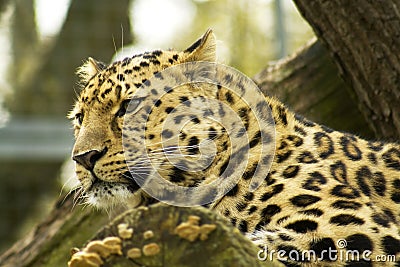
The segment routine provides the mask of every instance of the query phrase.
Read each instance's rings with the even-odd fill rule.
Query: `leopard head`
[[[123,135],[130,135],[123,131],[124,117],[138,89],[151,78],[158,75],[166,68],[186,62],[203,61],[215,61],[215,37],[210,29],[203,36],[184,51],[164,51],[158,50],[144,53],[107,65],[90,58],[78,71],[83,89],[69,117],[73,121],[75,140],[72,157],[76,164],[76,175],[80,182],[83,195],[87,203],[99,207],[109,207],[119,203],[130,203],[130,206],[137,206],[147,199],[147,195],[141,191],[128,166],[123,145]],[[160,140],[162,132],[160,129],[160,125],[174,104],[189,100],[191,95],[201,94],[203,90],[188,88],[180,90],[172,91],[157,103],[149,117],[146,138],[153,141],[152,148],[155,156],[160,150]],[[199,127],[199,118],[193,118],[186,126],[189,130],[181,132],[180,142],[186,143],[186,147],[190,146],[187,152],[193,155],[200,139],[190,132]],[[135,152],[135,167],[138,175],[145,178],[150,174],[142,155],[147,150],[143,147],[129,148]],[[161,161],[159,166],[164,177],[177,183],[187,183],[184,173],[171,166],[163,166]],[[214,129],[210,124],[208,128],[214,132],[218,130],[218,124]],[[199,183],[192,178],[191,184]]]
[[[263,94],[250,90],[254,84],[251,80],[225,66],[215,63],[215,39],[213,33],[209,30],[198,40],[184,51],[164,51],[158,50],[137,55],[108,65],[90,59],[78,70],[84,87],[69,117],[74,120],[75,140],[72,157],[76,164],[76,172],[86,202],[97,207],[108,207],[118,204],[127,204],[134,207],[154,198],[168,202],[171,197],[184,204],[194,200],[195,205],[210,203],[226,194],[235,184],[242,173],[252,174],[257,170],[262,180],[265,176],[261,169],[257,167],[258,161],[271,162],[271,157],[263,153],[262,148],[265,144],[260,140],[271,141],[271,138],[261,138],[269,135],[266,131],[271,124]],[[262,118],[264,125],[259,125]],[[243,179],[246,184],[249,179]]]

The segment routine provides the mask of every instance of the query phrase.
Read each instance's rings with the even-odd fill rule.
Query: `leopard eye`
[[[130,113],[136,111],[141,103],[143,98],[136,98],[132,99],[125,100],[121,103],[121,107],[120,108],[116,114],[117,117],[121,117],[125,115],[128,109]]]
[[[75,118],[79,125],[81,125],[83,121],[84,116],[83,113],[77,113],[75,116]]]

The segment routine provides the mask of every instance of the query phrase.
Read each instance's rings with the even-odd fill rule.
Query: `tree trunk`
[[[370,126],[378,137],[388,139],[400,139],[400,89],[399,85],[400,79],[400,1],[388,0],[356,0],[352,1],[344,0],[294,0],[299,10],[312,27],[319,38],[327,47],[338,68],[341,75],[349,86],[350,93],[356,97],[359,109]]]
[[[8,0],[0,0],[0,18],[6,8],[10,1]]]
[[[13,63],[11,66],[11,75],[10,80],[15,90],[20,90],[19,86],[23,85],[27,75],[30,75],[32,69],[31,62],[36,59],[36,57],[38,50],[38,36],[36,28],[31,26],[36,24],[35,23],[34,1],[28,0],[19,0],[14,2],[15,7],[12,19],[12,29],[11,34]]]

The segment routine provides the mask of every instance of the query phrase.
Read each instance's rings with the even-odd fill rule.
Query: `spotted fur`
[[[257,244],[267,245],[269,250],[297,251],[312,250],[319,252],[329,249],[338,250],[337,240],[346,238],[348,250],[372,250],[371,260],[377,255],[396,255],[400,261],[400,147],[397,143],[370,142],[353,135],[332,130],[293,113],[277,100],[267,96],[266,100],[271,110],[276,127],[275,142],[276,149],[271,168],[260,187],[254,192],[249,191],[250,181],[257,167],[255,163],[260,157],[260,134],[263,130],[258,127],[254,112],[250,111],[240,97],[222,87],[202,88],[184,85],[181,89],[165,88],[167,94],[154,104],[150,113],[145,138],[150,141],[148,147],[126,148],[129,156],[137,158],[139,174],[145,176],[151,175],[140,160],[146,149],[156,157],[155,151],[161,152],[160,143],[163,138],[178,137],[184,154],[197,157],[200,153],[198,144],[207,137],[214,140],[218,153],[210,166],[202,171],[188,173],[171,165],[161,156],[157,159],[162,177],[178,185],[195,186],[211,182],[223,173],[228,163],[232,145],[220,124],[196,116],[178,132],[170,129],[162,130],[160,125],[178,104],[197,105],[192,100],[199,96],[215,98],[233,108],[242,120],[248,133],[251,158],[241,179],[224,197],[208,206],[224,216]],[[127,105],[137,89],[144,84],[151,90],[150,78],[167,79],[160,72],[167,67],[187,62],[200,61],[215,61],[215,38],[209,30],[204,36],[183,52],[156,50],[115,62],[107,66],[91,59],[79,70],[84,88],[70,116],[74,121],[76,140],[72,156],[76,163],[76,173],[81,183],[87,202],[99,207],[106,207],[119,203],[128,203],[131,207],[151,202],[151,198],[140,190],[128,169],[122,144],[123,117],[127,111]],[[336,266],[340,264],[351,266],[357,262],[331,262],[326,257],[322,264]],[[136,138],[134,133],[140,131],[132,125],[131,134],[124,132],[124,138]],[[291,266],[312,264],[307,262],[284,262]],[[178,124],[185,119],[183,115],[172,118]],[[238,83],[235,77],[224,77],[227,82]],[[218,112],[223,117],[226,111],[221,105]],[[361,262],[367,267],[374,262]]]

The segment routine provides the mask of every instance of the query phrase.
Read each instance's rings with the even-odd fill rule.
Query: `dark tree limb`
[[[350,92],[356,97],[359,108],[368,123],[378,137],[389,139],[398,139],[400,135],[400,87],[400,1],[390,0],[356,0],[352,1],[342,0],[294,0],[300,12],[310,24],[321,41],[326,45],[336,64],[342,77],[349,85]]]

